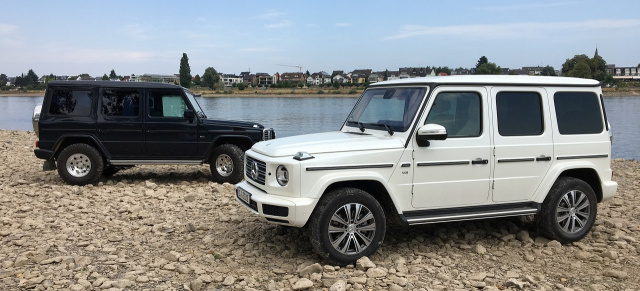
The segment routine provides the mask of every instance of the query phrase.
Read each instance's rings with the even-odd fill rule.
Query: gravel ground
[[[0,290],[315,290],[640,290],[640,200],[639,161],[613,161],[614,179],[619,183],[618,194],[613,200],[598,205],[598,217],[593,231],[581,242],[565,245],[538,236],[534,225],[523,219],[500,219],[431,225],[389,230],[383,245],[375,255],[345,267],[328,265],[311,252],[308,236],[304,230],[274,226],[252,215],[234,200],[234,185],[212,183],[208,166],[142,166],[123,171],[97,185],[78,187],[64,184],[55,171],[41,172],[41,161],[33,155],[34,132],[0,130]]]

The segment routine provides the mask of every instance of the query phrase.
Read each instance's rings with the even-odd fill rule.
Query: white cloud
[[[0,23],[0,35],[6,35],[13,34],[17,32],[19,28],[18,26],[10,24],[6,24]]]
[[[337,27],[348,27],[352,26],[352,23],[335,23],[334,25]]]
[[[580,5],[580,2],[571,1],[573,2],[567,2],[545,3],[530,3],[513,5],[501,6],[483,6],[477,7],[474,9],[485,11],[495,11],[493,12],[501,11],[505,11],[528,10],[546,8],[553,8],[561,6],[574,5]]]
[[[292,26],[292,22],[287,20],[284,20],[277,23],[269,24],[265,26],[266,28],[273,29],[277,29],[284,28]]]
[[[269,11],[265,13],[258,16],[257,18],[265,20],[271,20],[276,19],[280,17],[285,15],[285,13],[277,11],[278,10],[269,10]]]
[[[138,40],[150,39],[150,34],[148,28],[142,25],[133,23],[135,24],[129,24],[125,25],[121,28],[123,32],[123,34],[129,36],[129,37]]]
[[[402,39],[425,36],[453,36],[475,38],[508,39],[516,39],[537,37],[555,34],[585,32],[591,32],[595,30],[605,31],[615,29],[624,29],[640,28],[640,19],[619,20],[613,19],[600,19],[596,20],[573,22],[563,22],[549,23],[533,22],[490,24],[478,24],[447,26],[434,26],[404,25],[397,34],[383,38],[387,40]]]
[[[253,48],[244,48],[239,50],[239,51],[244,52],[264,52],[273,51],[273,48],[267,47],[255,47]]]

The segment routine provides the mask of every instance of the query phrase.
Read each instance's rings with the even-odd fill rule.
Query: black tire
[[[560,177],[553,185],[542,205],[541,211],[536,217],[539,231],[545,236],[563,243],[568,243],[577,241],[585,237],[591,229],[594,224],[597,212],[597,198],[592,188],[584,181],[576,178],[568,177]]]
[[[210,169],[215,181],[219,183],[225,183],[225,182],[233,184],[239,183],[244,178],[244,152],[237,146],[233,144],[223,144],[214,149],[210,158]]]
[[[80,186],[96,182],[101,176],[104,166],[104,161],[99,151],[87,144],[79,143],[77,144],[73,144],[68,146],[61,151],[57,159],[57,169],[60,176],[66,183],[73,185],[80,185]]]
[[[375,253],[383,241],[386,230],[386,219],[383,209],[377,200],[367,192],[354,188],[340,188],[325,194],[316,207],[311,216],[309,223],[310,239],[315,252],[324,259],[339,265],[345,265],[351,263],[364,256],[369,256]],[[360,223],[341,223],[331,218],[335,215],[346,218],[346,209],[356,210],[358,206],[362,207],[359,214],[360,218],[371,215],[372,217],[365,220]],[[329,233],[330,224],[337,232]],[[337,248],[332,245],[332,241],[337,243]],[[351,217],[353,219],[357,222],[357,217]],[[354,238],[357,243],[351,243]],[[355,211],[352,215],[359,215]],[[366,245],[367,239],[370,244]]]

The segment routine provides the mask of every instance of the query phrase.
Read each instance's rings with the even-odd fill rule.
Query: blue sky
[[[120,75],[152,73],[169,74],[178,73],[180,59],[183,52],[188,54],[192,75],[203,74],[206,67],[211,66],[224,73],[239,73],[243,71],[274,73],[297,71],[297,68],[277,65],[299,65],[310,72],[354,69],[395,70],[399,67],[426,66],[473,67],[482,55],[501,67],[518,68],[523,66],[550,65],[559,70],[563,62],[577,54],[592,56],[596,47],[607,62],[622,66],[637,66],[640,62],[640,1],[328,1],[27,1],[0,0],[0,72],[13,77],[32,69],[39,75],[47,74],[72,75],[83,73],[99,76],[113,69]]]

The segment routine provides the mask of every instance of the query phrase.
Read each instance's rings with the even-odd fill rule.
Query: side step
[[[401,217],[408,225],[431,224],[429,223],[449,222],[471,220],[503,217],[529,215],[537,214],[540,209],[541,204],[537,203],[516,203],[512,204],[507,204],[487,205],[468,207],[424,210],[404,212]]]

